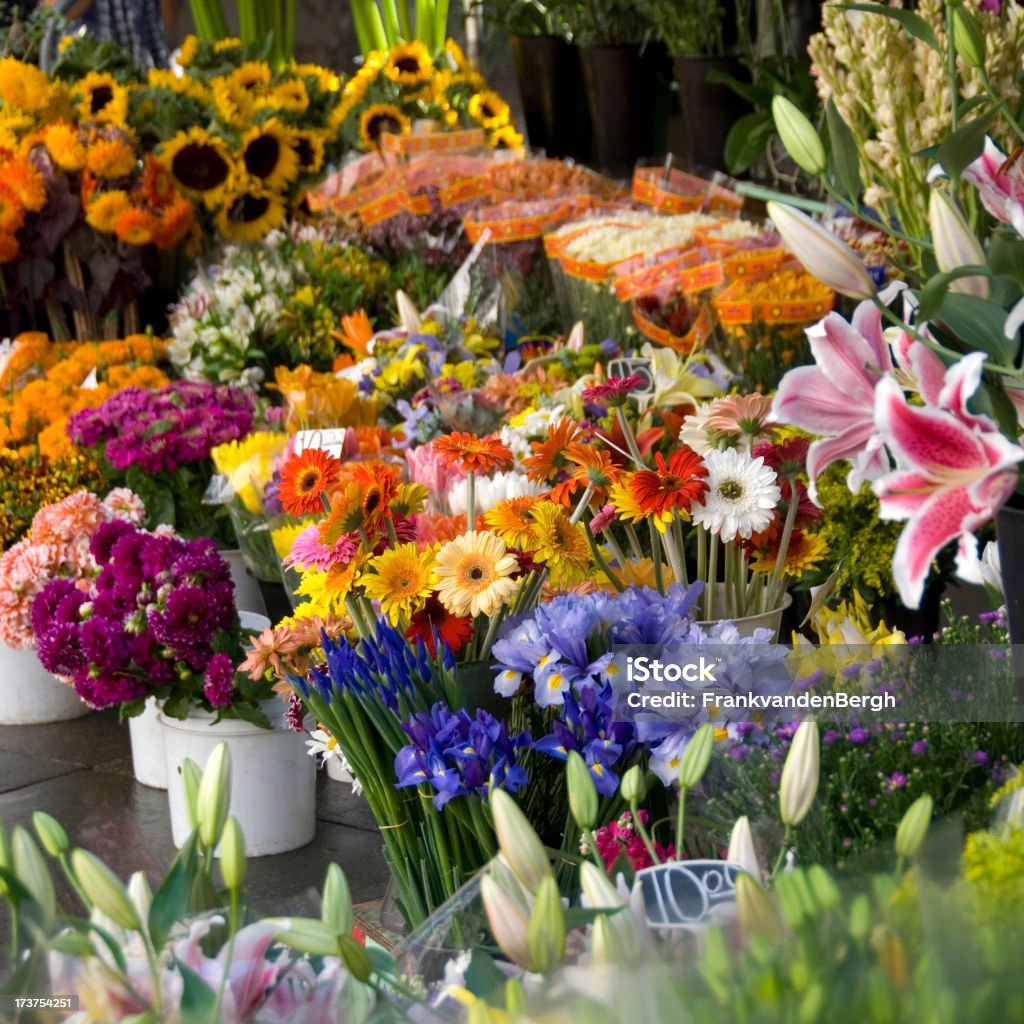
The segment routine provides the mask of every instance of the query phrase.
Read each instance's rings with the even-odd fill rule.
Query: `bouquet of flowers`
[[[96,408],[80,411],[68,422],[68,433],[75,444],[95,451],[109,480],[126,482],[145,500],[148,523],[176,526],[187,536],[200,537],[208,531],[211,515],[202,501],[214,469],[209,455],[215,446],[244,437],[252,431],[254,402],[248,392],[207,384],[177,382],[151,392],[131,387],[118,392]],[[222,527],[219,537],[229,539],[230,533]]]

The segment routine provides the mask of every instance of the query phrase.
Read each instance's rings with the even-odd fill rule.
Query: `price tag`
[[[306,430],[297,432],[294,436],[296,454],[301,454],[304,450],[315,449],[323,450],[336,457],[341,458],[347,434],[347,428],[326,428],[328,429]]]

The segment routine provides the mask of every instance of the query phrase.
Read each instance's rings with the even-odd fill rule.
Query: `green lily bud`
[[[120,880],[109,867],[91,852],[79,848],[71,852],[71,864],[82,890],[92,905],[121,927],[128,930],[138,930],[140,925],[136,910]]]
[[[776,878],[773,885],[773,890],[778,903],[779,910],[787,926],[796,931],[803,924],[805,916],[805,909],[801,900],[797,881],[793,874],[782,872]]]
[[[466,1024],[494,1024],[494,1020],[489,1007],[483,999],[475,998],[468,1008],[466,1016]]]
[[[9,870],[13,870],[12,856],[9,839],[1,824],[0,827],[0,867]],[[4,882],[0,879],[0,896],[6,896],[9,890]]]
[[[510,978],[506,981],[505,988],[505,1008],[507,1013],[514,1016],[521,1013],[525,1010],[526,1000],[525,991],[521,981],[517,978]]]
[[[714,727],[710,722],[706,722],[696,732],[690,740],[680,759],[678,778],[680,787],[687,790],[694,788],[703,776],[709,763],[714,741]]]
[[[598,795],[589,769],[580,754],[571,750],[568,755],[566,771],[569,804],[572,815],[577,825],[582,829],[588,830],[593,828],[596,822],[598,810]]]
[[[493,822],[499,846],[505,861],[517,878],[528,891],[535,892],[543,879],[551,874],[550,862],[542,844],[533,827],[512,796],[502,789],[496,788],[491,791],[490,802]]]
[[[206,849],[214,850],[220,840],[228,815],[230,801],[231,775],[230,755],[226,743],[220,743],[214,750],[207,762],[199,787],[197,802],[198,825],[200,842]]]
[[[68,852],[70,848],[68,836],[64,828],[52,816],[41,811],[36,811],[33,815],[32,822],[41,843],[48,854],[53,857],[58,857]]]
[[[579,867],[580,886],[588,908],[614,908],[623,906],[623,898],[606,874],[589,861],[583,861]]]
[[[31,894],[34,900],[42,910],[48,920],[52,920],[56,913],[56,896],[51,876],[42,853],[28,831],[19,825],[12,832],[12,848],[14,872]]]
[[[515,963],[528,970],[532,969],[532,962],[529,939],[530,921],[523,906],[509,895],[492,877],[485,875],[481,881],[481,897],[492,935],[506,956]]]
[[[798,1024],[816,1024],[822,1019],[825,1002],[825,990],[820,982],[814,982],[806,991],[798,1009]]]
[[[961,5],[957,5],[951,12],[954,47],[958,55],[972,68],[984,68],[986,57],[986,43],[984,34],[971,12]]]
[[[190,826],[193,831],[198,828],[198,794],[201,778],[200,770],[194,761],[186,758],[181,765],[183,792]]]
[[[859,893],[853,900],[850,906],[848,926],[851,937],[859,943],[865,943],[871,931],[871,906],[869,897],[864,893]]]
[[[372,972],[372,963],[366,948],[351,935],[346,934],[341,936],[338,940],[340,956],[343,962],[353,977],[360,981],[366,982]]]
[[[778,911],[760,885],[747,874],[739,874],[736,878],[736,901],[739,920],[743,931],[749,935],[759,935],[774,942],[780,941],[785,933]]]
[[[900,858],[910,858],[914,856],[926,837],[930,823],[933,809],[933,801],[930,795],[922,795],[911,806],[904,815],[898,827],[895,842],[895,851]]]
[[[807,872],[808,882],[819,905],[826,910],[835,910],[840,907],[842,900],[840,891],[834,880],[827,870],[818,863],[810,867]]]
[[[623,959],[618,948],[617,938],[606,915],[599,915],[594,919],[590,937],[590,946],[591,962],[597,965],[604,965],[621,964]]]
[[[350,935],[353,928],[353,912],[351,894],[345,873],[335,862],[328,866],[324,886],[321,919],[339,935]]]
[[[645,799],[647,792],[645,774],[639,765],[633,765],[622,778],[620,789],[623,799],[632,806],[640,804]]]
[[[783,823],[788,826],[796,826],[805,817],[813,803],[818,786],[820,757],[818,728],[816,723],[810,720],[804,720],[796,731],[782,771],[780,783],[780,815]]]
[[[984,250],[963,215],[949,195],[940,188],[933,188],[929,198],[929,223],[935,250],[936,260],[941,271],[948,272],[966,266],[985,266],[987,261]],[[951,291],[987,298],[989,294],[989,280],[983,275],[974,275],[955,279],[948,285]]]
[[[565,918],[558,886],[553,876],[549,876],[542,881],[537,891],[535,904],[529,921],[528,932],[528,943],[534,970],[543,973],[549,973],[560,965],[565,953],[566,935]]]
[[[220,865],[224,882],[228,889],[237,892],[243,887],[247,869],[247,860],[244,836],[240,825],[236,818],[230,817],[224,825],[220,846]]]
[[[140,921],[147,922],[152,902],[152,892],[145,872],[140,870],[133,873],[129,880],[127,888],[128,895],[136,910]]]
[[[777,132],[788,154],[801,169],[815,177],[823,173],[827,166],[824,148],[820,138],[813,125],[797,106],[784,96],[776,95],[772,102],[772,113]]]
[[[337,956],[339,952],[339,939],[334,930],[320,920],[309,918],[270,918],[266,921],[277,929],[275,938],[297,952],[317,956]]]

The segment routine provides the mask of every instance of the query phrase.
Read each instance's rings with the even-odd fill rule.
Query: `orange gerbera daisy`
[[[280,500],[286,512],[297,517],[318,511],[322,508],[322,497],[329,486],[338,480],[340,468],[339,461],[331,454],[320,449],[307,449],[300,454],[291,458],[283,469],[280,488]]]
[[[573,442],[566,447],[565,457],[572,465],[573,480],[584,486],[594,488],[594,502],[603,503],[608,488],[622,477],[622,470],[613,460],[611,455],[608,451],[578,442]]]
[[[168,205],[175,199],[176,193],[172,176],[167,168],[150,154],[146,154],[140,184],[140,191],[146,203],[151,206],[158,207]]]
[[[669,457],[667,464],[662,452],[655,455],[657,470],[642,470],[634,473],[630,481],[630,488],[639,506],[647,513],[661,514],[675,509],[688,515],[693,501],[701,497],[707,489],[706,477],[707,471],[702,459],[694,452],[687,448],[677,448]]]
[[[547,482],[555,478],[564,470],[568,470],[571,466],[565,454],[569,444],[580,439],[582,433],[578,425],[571,419],[563,418],[552,425],[547,439],[541,442],[532,442],[531,446],[535,454],[526,458],[523,463],[527,470],[527,477],[533,481]]]
[[[468,433],[454,432],[446,436],[437,439],[432,443],[439,462],[449,468],[457,463],[467,472],[488,474],[496,469],[507,470],[511,469],[514,463],[514,457],[510,449],[497,437],[484,438]]]
[[[536,496],[526,496],[512,497],[497,504],[484,515],[484,520],[489,529],[500,537],[509,547],[521,550],[530,550],[534,547],[535,521],[530,513],[541,499]]]
[[[194,208],[190,201],[182,197],[175,200],[163,210],[159,227],[154,236],[154,240],[159,248],[164,249],[172,248],[184,239],[191,229],[195,221]]]
[[[397,492],[398,486],[393,470],[381,462],[365,462],[359,464],[352,470],[351,479],[338,501],[332,501],[331,515],[320,524],[320,538],[322,543],[333,546],[343,535],[362,529],[370,538],[375,536],[383,521],[389,514],[389,506]]]

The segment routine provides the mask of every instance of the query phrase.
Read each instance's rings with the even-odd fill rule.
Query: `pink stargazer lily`
[[[986,137],[983,154],[963,170],[962,177],[976,186],[981,200],[986,209],[1000,221],[1012,225],[1019,235],[1024,236],[1024,173],[1019,162],[1009,162],[1007,156],[990,138]]]
[[[875,423],[875,389],[881,377],[894,371],[891,354],[883,333],[880,310],[870,300],[858,304],[850,324],[837,314],[831,314],[806,331],[816,365],[796,368],[787,372],[780,384],[773,406],[774,418],[821,436],[808,449],[807,468],[811,483],[811,496],[815,499],[814,482],[823,470],[836,461],[847,459],[853,464],[847,481],[851,491],[858,491],[863,481],[877,478],[889,468],[882,440]]]
[[[899,467],[874,483],[882,519],[907,520],[894,552],[893,573],[902,601],[910,608],[918,607],[933,559],[946,544],[959,537],[962,550],[974,543],[973,531],[992,518],[1014,490],[1018,476],[1017,464],[1024,458],[1024,451],[997,431],[990,419],[969,412],[967,402],[980,384],[984,353],[972,353],[947,370],[944,387],[936,397],[938,406],[911,406],[894,377],[883,377],[875,391],[877,427]]]

